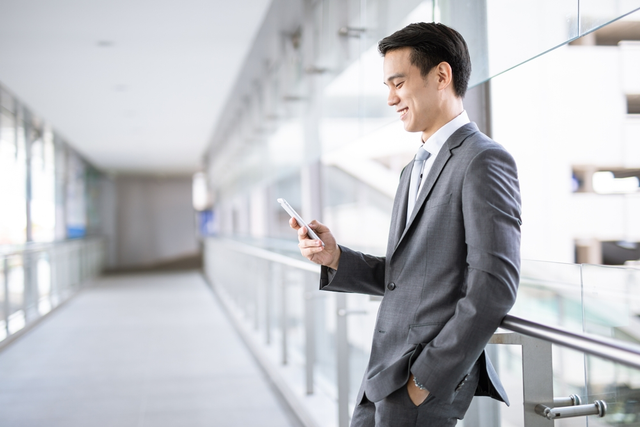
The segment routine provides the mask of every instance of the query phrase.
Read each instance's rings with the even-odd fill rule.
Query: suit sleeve
[[[334,270],[325,266],[321,266],[320,290],[343,292],[359,293],[373,295],[384,295],[385,257],[378,257],[361,253],[340,245],[341,253],[338,270]]]
[[[516,166],[512,157],[503,148],[493,148],[482,151],[471,160],[466,171],[462,188],[462,208],[467,254],[466,283],[461,284],[462,298],[458,301],[454,314],[445,325],[437,337],[427,344],[412,366],[411,371],[420,383],[435,395],[450,401],[454,398],[456,388],[479,357],[488,341],[515,302],[519,280],[520,256],[520,197]]]

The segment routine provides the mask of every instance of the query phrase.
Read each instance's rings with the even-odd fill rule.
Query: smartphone
[[[308,236],[313,239],[319,240],[324,247],[324,244],[317,235],[308,225],[302,218],[289,204],[285,199],[279,198],[277,200],[281,205],[286,212],[293,218],[295,218],[299,226],[306,227]]]

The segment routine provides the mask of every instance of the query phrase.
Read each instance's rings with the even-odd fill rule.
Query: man
[[[314,221],[309,225],[326,245],[307,237],[307,230],[291,220],[290,225],[297,230],[301,254],[322,266],[320,287],[324,290],[384,295],[379,309],[370,359],[357,400],[351,424],[355,427],[453,426],[463,417],[474,395],[486,395],[508,403],[507,396],[484,350],[485,345],[515,301],[519,276],[520,254],[520,198],[516,167],[513,159],[502,147],[480,132],[464,111],[463,102],[471,69],[466,43],[458,32],[441,24],[419,23],[410,25],[379,42],[379,50],[384,57],[384,82],[389,88],[388,104],[396,109],[407,132],[420,132],[423,144],[414,160],[403,170],[393,207],[386,257],[374,257],[338,245],[327,226]]]

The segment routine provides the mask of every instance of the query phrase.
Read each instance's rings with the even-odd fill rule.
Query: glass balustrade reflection
[[[640,370],[618,364],[593,356],[585,356],[576,353],[575,357],[576,361],[583,356],[586,374],[586,392],[582,402],[591,403],[597,400],[604,400],[607,405],[607,415],[603,418],[589,417],[589,426],[603,427],[608,426],[640,426]]]
[[[0,255],[0,342],[46,314],[66,300],[101,272],[104,261],[104,249],[102,240],[96,238],[61,242],[36,244],[21,248],[15,246]]]
[[[14,255],[5,257],[4,262],[7,296],[6,327],[8,333],[12,334],[23,328],[25,324],[24,311],[24,278],[23,257],[18,255]]]
[[[592,265],[584,264],[582,270],[584,296],[583,300],[585,317],[584,322],[585,332],[613,338],[634,343],[640,343],[640,269],[610,266]]]
[[[509,314],[536,322],[577,332],[581,332],[583,328],[582,297],[581,284],[581,270],[579,265],[527,260],[523,260],[521,268],[521,279],[516,302]]]
[[[640,269],[623,267],[582,264],[567,264],[525,260],[522,264],[521,281],[517,300],[510,314],[540,323],[577,332],[581,332],[619,339],[635,343],[640,342],[640,337],[636,331],[640,329],[639,319],[640,307]]]

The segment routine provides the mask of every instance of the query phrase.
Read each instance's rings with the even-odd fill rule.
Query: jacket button
[[[388,290],[392,291],[392,289],[393,291],[396,287],[395,283],[392,282],[387,285]]]

